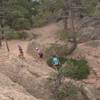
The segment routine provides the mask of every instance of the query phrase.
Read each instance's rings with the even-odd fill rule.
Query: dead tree
[[[1,0],[0,5],[0,21],[1,33],[0,42],[0,46],[2,46],[2,40],[4,40],[8,51],[9,53],[9,48],[6,37],[5,38],[5,33],[4,28],[6,24],[8,16],[7,15],[8,10],[7,12],[8,9],[4,9],[7,7],[8,1],[2,0]]]
[[[2,46],[2,40],[0,36],[0,49]]]
[[[63,12],[64,11],[63,13],[64,17],[63,18],[64,24],[64,28],[65,32],[67,32],[71,34],[71,35],[68,40],[68,43],[69,41],[72,45],[68,52],[67,51],[67,55],[69,55],[73,53],[73,52],[77,47],[77,37],[76,36],[78,31],[75,29],[74,21],[75,13],[75,9],[78,10],[83,9],[85,8],[81,6],[79,1],[78,0],[74,1],[76,0],[65,0],[64,8]],[[70,27],[68,30],[68,23]],[[68,22],[69,19],[69,24]]]
[[[2,47],[2,40],[4,40],[6,45],[6,47],[9,53],[9,51],[10,51],[8,43],[4,33],[5,33],[4,30],[4,20],[2,18],[1,25],[1,33],[0,44]]]

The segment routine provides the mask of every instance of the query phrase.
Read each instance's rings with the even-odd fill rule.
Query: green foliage
[[[61,67],[61,70],[60,68],[59,73],[67,77],[73,78],[74,79],[78,79],[78,80],[87,78],[88,74],[89,76],[90,69],[87,62],[88,61],[82,60],[69,59],[68,61],[67,59],[66,66],[65,67]]]
[[[1,24],[4,19],[4,24],[6,24],[10,26],[11,27],[16,29],[17,28],[19,29],[24,28],[26,29],[32,26],[34,22],[34,26],[41,26],[48,22],[52,22],[52,20],[56,20],[59,15],[60,15],[59,12],[60,14],[61,12],[61,16],[63,12],[62,12],[65,8],[69,6],[68,2],[67,1],[69,0],[33,0],[35,1],[31,0],[1,0],[0,3],[0,17],[3,17],[1,18],[0,18],[0,22]],[[79,4],[82,3],[81,6],[83,5],[86,9],[85,13],[86,12],[88,12],[89,15],[96,15],[97,17],[97,12],[95,12],[96,8],[96,7],[98,0],[76,0],[71,3]],[[64,35],[61,37],[65,38],[66,34],[65,33],[61,34]],[[67,10],[69,10],[68,8]]]
[[[59,10],[60,10],[63,5],[63,1],[65,0],[40,0],[39,5],[36,7],[38,12],[37,16],[34,16],[34,17],[33,21],[34,19],[33,23],[34,21],[34,26],[40,26],[38,27],[45,25],[47,23],[51,22],[56,21],[57,17],[56,19]]]
[[[71,0],[41,0],[40,3],[40,4],[41,5],[37,6],[39,15],[39,17],[41,13],[42,17],[40,17],[39,21],[40,23],[43,18],[43,22],[42,23],[46,21],[44,21],[46,18],[47,23],[49,21],[47,20],[50,16],[54,16],[55,18],[55,20],[60,17],[63,17],[61,16],[65,13],[63,11],[67,12],[66,13],[70,11],[68,11],[69,9],[69,2],[67,2]],[[80,11],[82,15],[92,15],[90,16],[94,15],[94,13],[96,9],[96,7],[98,0],[72,0],[72,5],[77,7],[77,5],[82,7],[84,8],[80,8],[79,13]],[[66,16],[69,16],[67,13]],[[46,15],[45,16],[45,17],[42,16]],[[51,21],[52,23],[52,18]],[[65,33],[64,35],[66,35]],[[55,16],[56,15],[58,16]]]
[[[45,54],[46,52],[46,58],[52,57],[51,56],[56,54],[60,57],[65,57],[66,56],[68,52],[68,47],[67,49],[66,45],[55,44],[51,44],[51,47],[50,45],[47,49],[46,47]]]
[[[98,0],[81,0],[81,1],[84,7],[85,6],[86,7],[88,14],[92,16],[94,13],[96,9],[96,6],[98,2]]]
[[[100,10],[98,9],[94,12],[93,16],[100,17]]]
[[[72,100],[76,99],[77,100],[81,100],[79,98],[80,94],[80,90],[77,86],[76,88],[76,84],[75,86],[72,81],[66,82],[65,82],[61,79],[63,79],[63,75],[62,77],[58,72],[57,74],[53,74],[49,79],[48,77],[48,84],[51,92],[53,93],[52,96],[54,99],[55,100]]]
[[[23,32],[19,32],[13,31],[5,34],[6,39],[10,40],[13,39],[26,39],[27,37],[27,33]]]
[[[78,90],[78,88],[70,82],[67,84],[63,85],[57,90],[57,94],[55,95],[55,99],[58,100],[65,100],[67,97],[68,100],[72,100],[73,97],[73,99],[77,98]]]
[[[58,37],[62,40],[66,40],[68,37],[68,33],[63,30],[64,31],[59,31],[61,32],[57,33]]]
[[[43,9],[38,11],[38,15],[34,16],[33,21],[35,27],[39,27],[44,25],[50,22],[50,23],[56,20],[55,14],[54,14],[50,11],[47,10],[47,8],[44,12],[43,10],[44,9],[40,8]]]
[[[49,57],[51,58],[47,59],[47,63],[51,68],[53,66],[52,61],[52,57]]]
[[[58,31],[57,35],[60,40],[65,41],[72,37],[73,37],[73,33],[69,32],[67,32],[64,30],[63,30],[59,32]],[[79,35],[79,33],[75,33],[76,37],[80,36]]]
[[[18,29],[29,29],[29,27],[31,27],[33,23],[32,18],[33,15],[34,17],[37,13],[36,6],[39,4],[35,1],[29,0],[1,0],[0,5],[0,17],[3,17],[1,18],[0,19],[0,24],[2,24],[3,22],[4,26],[7,25],[11,27],[11,28]]]
[[[40,15],[36,16],[33,18],[33,21],[34,25],[32,26],[39,27],[40,27],[46,24],[47,22],[46,18],[42,16],[38,16]]]
[[[32,26],[31,25],[28,19],[22,18],[17,18],[13,23],[13,28],[16,29],[28,29]]]

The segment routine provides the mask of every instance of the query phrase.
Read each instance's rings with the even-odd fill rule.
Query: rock
[[[39,100],[37,99],[31,95],[21,86],[16,83],[15,83],[7,76],[1,73],[0,74],[0,100]]]
[[[79,42],[85,42],[91,40],[100,40],[100,18],[87,17],[83,19],[82,22],[84,23],[80,23],[84,25],[83,26],[80,31],[79,33],[80,33],[79,39],[78,37]]]
[[[97,90],[94,86],[86,84],[81,81],[70,80],[69,78],[69,80],[65,80],[65,84],[67,81],[67,83],[70,82],[78,88],[79,88],[79,93],[81,93],[81,96],[78,97],[80,97],[84,100],[100,100],[100,99],[96,99],[100,97],[99,94],[100,96],[100,90]],[[79,100],[81,100],[80,98]],[[83,96],[83,97],[82,98],[82,96]]]
[[[82,91],[85,96],[86,96],[87,100],[98,100],[96,98],[95,89],[94,88],[89,86],[83,85],[82,87]]]
[[[27,52],[28,54],[33,56],[36,57],[37,56],[36,49],[37,48],[39,48],[43,50],[44,52],[43,48],[45,48],[38,43],[33,40],[29,43],[29,44],[27,48]]]
[[[49,68],[46,64],[42,64],[44,66],[40,66],[42,65],[40,64],[34,63],[33,65],[29,64],[25,61],[15,57],[11,59],[11,63],[9,65],[7,64],[8,65],[5,64],[4,66],[0,66],[0,71],[7,76],[13,81],[17,83],[18,84],[19,84],[24,87],[25,90],[31,95],[36,96],[34,97],[39,98],[45,100],[53,100],[50,97],[51,94],[49,90],[47,82],[48,82],[48,78],[50,77],[51,73],[54,73],[53,69]]]

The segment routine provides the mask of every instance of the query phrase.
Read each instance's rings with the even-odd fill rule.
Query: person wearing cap
[[[39,58],[43,58],[43,53],[41,49],[37,48],[36,49],[36,50],[39,56]]]

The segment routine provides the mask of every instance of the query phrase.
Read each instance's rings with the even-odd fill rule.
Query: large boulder
[[[78,37],[79,42],[85,42],[91,40],[100,40],[100,18],[95,18],[87,17],[83,19],[81,25],[82,28],[81,29],[79,33],[80,33],[79,38]]]
[[[89,26],[87,27],[82,29],[81,32],[79,39],[80,42],[84,42],[92,40],[100,40],[100,34],[99,36],[100,32],[100,28],[97,28]]]
[[[36,48],[40,48],[43,52],[44,50],[44,49],[43,45],[40,44],[33,40],[28,44],[27,51],[27,53],[32,56],[35,57],[37,56],[36,49]]]
[[[100,90],[99,90],[92,85],[90,84],[85,84],[85,83],[81,81],[77,81],[70,79],[65,79],[64,81],[64,85],[66,82],[66,84],[70,82],[72,84],[78,88],[80,93],[78,96],[79,96],[79,100],[100,100],[100,95],[99,97],[100,93]],[[81,94],[81,95],[80,96],[80,94]]]

